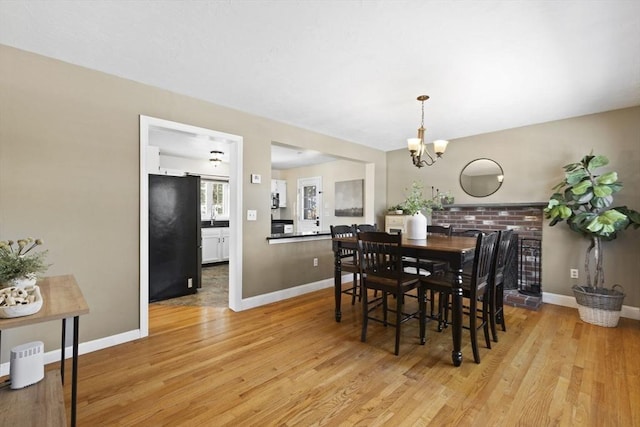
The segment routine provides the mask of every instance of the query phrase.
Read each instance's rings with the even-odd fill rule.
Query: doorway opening
[[[322,228],[322,177],[312,177],[308,178],[300,178],[297,182],[298,190],[297,188],[299,210],[298,225],[298,232],[307,233],[319,232]]]
[[[242,164],[242,151],[243,137],[176,122],[140,115],[140,263],[140,337],[148,336],[149,330],[149,221],[148,208],[149,202],[148,173],[156,166],[154,158],[154,145],[150,143],[152,130],[159,129],[181,132],[203,137],[226,144],[228,148],[229,168],[229,236],[229,308],[236,311],[241,309],[242,291]]]

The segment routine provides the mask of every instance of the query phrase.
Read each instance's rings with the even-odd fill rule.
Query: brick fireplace
[[[435,225],[449,225],[454,229],[454,233],[466,230],[479,230],[483,232],[488,232],[513,228],[515,237],[511,244],[515,244],[517,248],[513,257],[510,270],[510,279],[505,281],[505,304],[513,305],[533,309],[537,309],[541,303],[541,285],[540,244],[542,240],[543,210],[547,203],[507,203],[499,204],[449,205],[442,210],[433,211],[431,217],[431,223]]]

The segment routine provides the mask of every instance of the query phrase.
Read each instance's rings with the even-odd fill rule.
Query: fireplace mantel
[[[449,204],[443,205],[443,209],[460,208],[507,208],[530,207],[546,207],[548,204],[548,202],[518,202],[514,203],[484,203],[462,204]]]

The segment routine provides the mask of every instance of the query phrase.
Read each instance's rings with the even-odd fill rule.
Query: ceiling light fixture
[[[222,161],[222,155],[224,155],[224,152],[215,150],[210,152],[212,156],[212,158],[210,160],[214,166],[215,167],[217,167]]]
[[[436,160],[444,154],[448,141],[444,140],[437,140],[433,142],[435,155],[433,157],[429,152],[424,141],[424,134],[425,130],[424,125],[424,101],[428,100],[429,96],[425,95],[421,95],[416,98],[422,103],[422,114],[421,125],[418,131],[418,138],[410,138],[407,140],[410,153],[414,166],[420,168],[424,166],[430,166],[434,164]],[[425,155],[426,159],[422,159],[423,155]]]

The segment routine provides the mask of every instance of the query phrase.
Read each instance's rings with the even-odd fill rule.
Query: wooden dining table
[[[462,362],[461,344],[462,328],[462,299],[463,294],[462,285],[462,275],[464,266],[473,261],[475,254],[476,238],[463,236],[447,236],[435,234],[429,234],[426,240],[407,239],[404,235],[402,239],[402,255],[419,259],[424,259],[444,261],[448,263],[452,274],[452,320],[451,327],[453,343],[452,358],[454,366],[460,366]],[[334,277],[335,309],[335,320],[340,323],[341,317],[342,278],[340,249],[357,249],[357,239],[353,237],[332,238],[332,246],[334,253],[334,262],[335,266]]]

